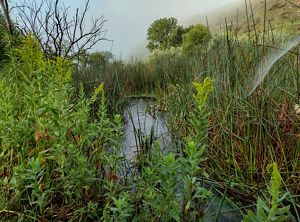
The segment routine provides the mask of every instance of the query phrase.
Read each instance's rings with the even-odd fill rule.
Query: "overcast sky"
[[[108,51],[112,50],[114,54],[123,58],[127,58],[131,56],[137,56],[145,53],[146,37],[147,29],[154,20],[164,17],[174,17],[178,19],[181,24],[185,23],[190,18],[196,15],[205,14],[205,12],[209,12],[207,16],[209,17],[212,11],[216,9],[222,9],[222,7],[234,4],[240,0],[90,0],[90,15],[95,17],[103,15],[106,20],[108,20],[105,26],[107,30],[106,37],[114,41],[112,42],[100,42],[96,47],[97,50],[103,51],[107,50]],[[84,6],[84,0],[63,0],[66,6],[71,5],[72,9]]]

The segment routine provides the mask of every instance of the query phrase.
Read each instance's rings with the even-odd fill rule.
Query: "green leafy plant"
[[[143,213],[137,216],[137,220],[144,218],[151,218],[151,221],[159,220],[170,221],[171,219],[179,221],[180,215],[180,206],[177,199],[176,194],[176,188],[178,181],[178,170],[181,166],[178,166],[178,161],[173,154],[169,154],[165,156],[163,154],[158,143],[156,141],[150,151],[150,158],[147,162],[147,166],[144,167],[142,172],[141,181],[137,184],[138,192],[137,198],[142,200],[141,204],[140,209]]]
[[[100,84],[89,99],[82,90],[78,99],[74,100],[74,93],[71,83],[71,62],[63,58],[56,58],[52,60],[47,60],[39,48],[36,39],[31,35],[24,39],[21,47],[11,50],[11,60],[2,71],[0,79],[0,101],[2,105],[0,109],[0,140],[1,152],[0,181],[1,215],[8,212],[10,216],[33,218],[37,220],[46,220],[50,218],[57,220],[83,220],[87,217],[96,219],[100,218],[96,213],[103,206],[96,197],[104,194],[106,190],[105,183],[115,177],[120,163],[120,150],[122,139],[122,121],[120,115],[116,115],[111,119],[107,114],[106,103],[103,89],[105,84]],[[91,119],[91,108],[99,96],[101,100],[96,119]]]
[[[258,197],[256,213],[255,215],[253,212],[248,212],[248,214],[244,216],[243,221],[246,222],[257,222],[261,221],[268,222],[274,222],[287,221],[289,217],[288,214],[289,210],[289,206],[280,207],[282,206],[280,206],[285,199],[287,197],[288,193],[282,193],[280,190],[281,183],[282,179],[278,170],[277,164],[275,162],[273,165],[273,169],[270,186],[268,187],[268,191],[269,197],[265,197],[264,199]]]
[[[208,133],[209,124],[208,119],[210,113],[207,108],[207,101],[209,93],[213,90],[213,81],[211,78],[207,78],[201,83],[195,81],[194,80],[193,85],[197,93],[193,95],[195,103],[195,108],[191,114],[190,123],[191,127],[190,129],[189,136],[193,138],[193,139],[196,143],[197,146],[206,145],[207,145]]]
[[[199,221],[201,217],[202,217],[204,213],[201,209],[202,209],[211,193],[210,191],[200,185],[200,182],[198,182],[198,178],[202,176],[203,177],[207,177],[207,175],[203,169],[202,169],[200,164],[205,160],[204,156],[205,146],[199,147],[194,141],[189,141],[188,144],[184,150],[186,157],[182,157],[180,160],[183,166],[182,169],[183,184],[184,206],[184,215],[185,221]]]
[[[123,192],[117,197],[112,197],[112,201],[111,206],[107,203],[104,209],[102,218],[100,218],[104,221],[118,221],[123,222],[130,221],[130,218],[134,217],[132,215],[134,211],[133,206],[131,202],[131,194],[128,192]]]

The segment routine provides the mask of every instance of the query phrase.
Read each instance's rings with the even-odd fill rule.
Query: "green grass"
[[[233,6],[228,10],[224,13],[219,13],[218,17],[214,18],[212,22],[210,22],[209,16],[208,21],[212,31],[219,32],[220,30],[220,25],[225,28],[224,20],[225,16],[227,21],[227,26],[231,29],[248,35],[250,29],[250,33],[254,38],[255,32],[262,33],[264,29],[266,32],[273,31],[279,33],[288,33],[292,35],[297,35],[300,27],[300,23],[299,16],[300,7],[298,0],[266,0],[266,11],[265,8],[265,0],[254,0],[250,1],[249,0],[245,1],[240,1],[238,5]]]

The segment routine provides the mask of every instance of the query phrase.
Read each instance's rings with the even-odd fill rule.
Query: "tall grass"
[[[208,102],[210,113],[209,118],[210,122],[209,135],[210,141],[207,152],[208,157],[205,165],[211,175],[220,182],[224,182],[224,188],[230,179],[240,185],[245,185],[251,189],[245,189],[243,199],[259,191],[268,182],[267,168],[270,163],[277,162],[286,187],[295,193],[299,193],[299,174],[300,170],[299,155],[299,118],[293,108],[295,104],[299,102],[297,95],[299,86],[298,79],[298,64],[296,51],[290,52],[278,61],[272,68],[264,81],[251,96],[246,95],[252,87],[258,64],[266,59],[266,55],[271,52],[273,47],[279,48],[288,38],[277,38],[275,33],[264,37],[264,48],[259,42],[261,37],[257,35],[255,40],[250,39],[246,36],[238,36],[232,31],[228,30],[223,33],[214,36],[213,40],[203,49],[189,53],[182,52],[180,48],[167,51],[153,53],[146,61],[134,61],[126,63],[118,62],[111,63],[98,72],[89,72],[95,82],[104,80],[107,84],[107,90],[112,94],[117,91],[123,95],[142,94],[155,94],[167,110],[166,117],[173,133],[172,138],[177,141],[178,148],[182,146],[182,141],[189,133],[191,126],[189,121],[194,111],[192,80],[202,80],[206,77],[211,77],[214,81],[214,91],[210,97]],[[76,75],[80,76],[82,69]],[[77,79],[85,84],[85,81]]]

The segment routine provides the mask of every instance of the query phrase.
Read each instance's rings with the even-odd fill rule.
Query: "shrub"
[[[191,51],[202,47],[204,45],[208,43],[211,38],[211,34],[208,28],[202,25],[202,24],[198,24],[193,27],[187,33],[183,35],[183,49],[187,51]]]
[[[11,56],[12,60],[2,72],[0,83],[0,144],[1,148],[0,189],[1,214],[7,212],[22,219],[34,218],[38,220],[48,219],[57,220],[78,219],[86,217],[95,213],[90,211],[99,211],[99,198],[105,190],[103,183],[107,174],[113,174],[117,168],[116,163],[119,156],[122,136],[121,119],[118,115],[113,121],[107,117],[103,89],[103,84],[99,86],[91,98],[86,98],[82,91],[78,100],[74,100],[73,89],[71,83],[71,65],[69,61],[59,57],[54,60],[46,60],[35,39],[30,36],[23,41],[23,46],[12,51]],[[102,103],[97,120],[91,120],[90,115],[90,107],[101,93]]]

